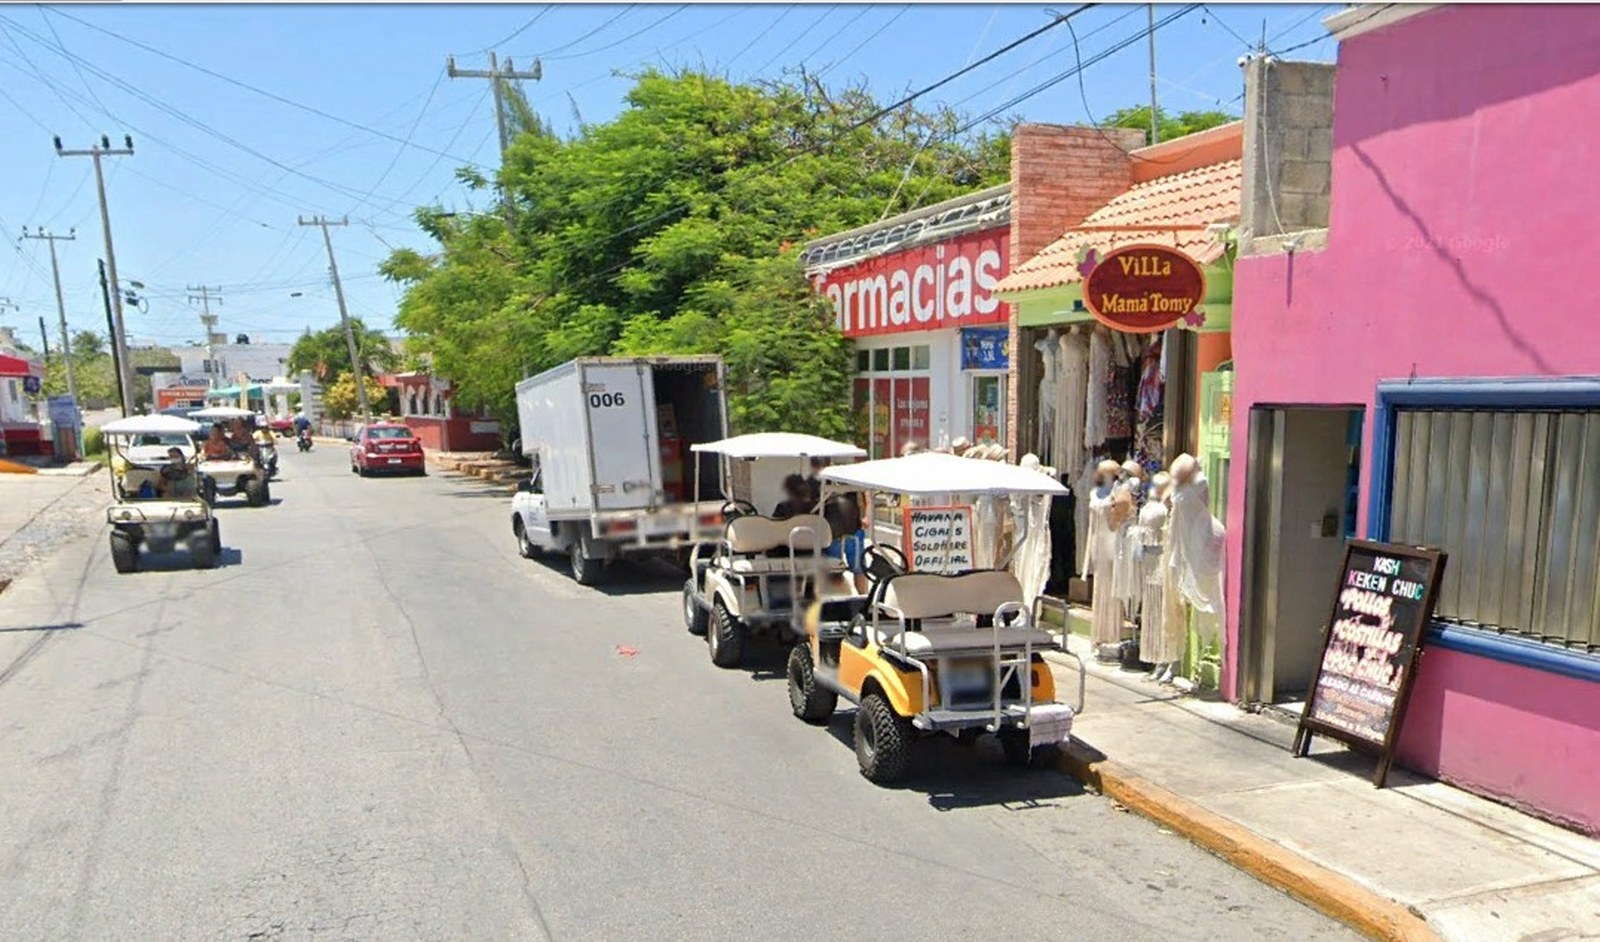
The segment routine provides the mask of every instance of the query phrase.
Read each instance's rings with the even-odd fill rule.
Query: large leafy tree
[[[1172,114],[1158,107],[1156,111],[1161,142],[1171,140],[1238,120],[1238,116],[1219,110],[1184,111]],[[1102,121],[1104,126],[1140,130],[1145,132],[1146,144],[1150,138],[1150,105],[1127,107],[1114,112]]]
[[[804,279],[793,243],[1007,180],[1010,147],[1005,137],[964,134],[958,113],[901,108],[879,116],[880,104],[862,87],[831,89],[803,73],[777,81],[739,84],[697,71],[649,71],[636,75],[623,112],[611,122],[582,125],[571,139],[556,138],[542,122],[525,120],[496,182],[464,171],[463,180],[485,191],[495,183],[508,195],[514,228],[508,231],[500,214],[462,215],[424,207],[416,218],[439,246],[437,253],[395,252],[382,270],[407,289],[396,321],[458,387],[458,401],[512,418],[514,381],[579,355],[718,352],[728,360],[735,427],[849,433],[848,349]]]

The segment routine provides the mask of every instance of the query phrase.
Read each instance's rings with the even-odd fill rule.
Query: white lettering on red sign
[[[817,290],[827,296],[833,304],[839,329],[846,336],[853,337],[1005,322],[1008,318],[1003,304],[993,293],[995,285],[1008,273],[1009,229],[995,229],[882,256],[811,277]]]

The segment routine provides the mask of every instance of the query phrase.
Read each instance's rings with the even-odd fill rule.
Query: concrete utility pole
[[[201,322],[205,330],[205,342],[207,354],[207,366],[205,371],[208,379],[208,384],[214,389],[216,384],[211,378],[221,370],[212,368],[217,366],[215,360],[215,329],[218,318],[209,311],[210,301],[215,298],[218,304],[222,303],[220,287],[212,288],[202,285],[187,287],[189,303],[199,302],[202,307]]]
[[[1151,112],[1150,123],[1151,145],[1156,144],[1160,142],[1157,96],[1157,74],[1155,36],[1155,5],[1152,3],[1147,5],[1149,23],[1148,28],[1150,103]]]
[[[296,217],[300,226],[316,226],[321,227],[329,262],[329,269],[335,293],[350,358],[363,422],[370,422],[370,408],[364,381],[364,375],[356,341],[348,313],[329,232],[329,226],[348,226],[348,218],[342,218],[336,222],[321,216],[315,216],[310,219]]]
[[[465,70],[457,68],[453,56],[447,56],[447,74],[452,78],[485,78],[491,82],[502,163],[511,143],[508,118],[505,105],[504,82],[508,80],[532,80],[537,81],[542,79],[542,63],[536,59],[531,70],[517,71],[509,58],[503,65],[498,62],[496,54],[492,51],[488,53],[489,70]],[[501,198],[508,228],[512,226],[512,209],[506,194],[502,191]]]
[[[111,351],[116,374],[121,377],[123,360],[115,339],[115,323],[113,317],[112,297],[118,293],[110,289],[107,277],[107,268],[105,260],[97,260],[99,281],[102,293]],[[123,386],[119,381],[117,388],[120,407],[124,417],[131,415],[131,406]]]
[[[75,229],[70,230],[67,236],[54,235],[40,226],[35,233],[31,234],[24,228],[22,238],[48,241],[58,311],[59,343],[64,359],[68,393],[77,402],[78,392],[75,379],[75,368],[73,363],[56,247],[56,241],[75,241]]]
[[[114,248],[102,167],[102,158],[110,156],[132,156],[134,152],[132,136],[124,135],[124,148],[112,149],[108,136],[102,135],[99,143],[87,149],[65,150],[58,135],[53,140],[58,157],[88,156],[92,158],[96,179],[106,253],[105,265],[109,272],[109,281],[114,290],[109,291],[114,322],[111,344],[117,357],[118,378],[124,416],[131,414],[134,393],[133,374],[126,344],[127,340],[120,289],[117,274]]]

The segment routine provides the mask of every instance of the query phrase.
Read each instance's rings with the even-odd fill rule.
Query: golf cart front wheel
[[[186,542],[192,565],[196,569],[209,569],[215,567],[217,560],[217,546],[213,532],[209,528],[191,533]]]
[[[787,680],[792,712],[800,720],[815,725],[825,724],[836,710],[838,697],[834,691],[819,686],[816,681],[810,645],[802,642],[791,649],[787,665]]]
[[[709,621],[709,614],[697,601],[697,594],[694,579],[685,582],[682,598],[686,627],[689,633],[696,636],[704,636],[708,633]]]
[[[115,570],[119,573],[129,573],[137,570],[138,560],[138,548],[136,542],[128,535],[119,531],[113,531],[110,535],[110,551]]]
[[[267,505],[270,500],[270,494],[268,484],[264,477],[256,477],[250,479],[246,484],[245,490],[248,506],[259,507]]]
[[[723,668],[736,668],[742,663],[745,643],[745,628],[719,597],[713,604],[713,615],[707,629],[708,652],[714,665]]]
[[[1007,728],[1000,730],[997,734],[1007,765],[1013,768],[1024,769],[1031,767],[1034,755],[1030,733],[1025,729]]]
[[[908,772],[913,731],[908,720],[896,714],[881,694],[872,693],[863,698],[855,716],[854,727],[855,750],[861,774],[870,781],[882,785],[893,784],[903,780]]]

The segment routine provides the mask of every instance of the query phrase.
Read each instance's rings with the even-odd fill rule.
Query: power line
[[[1276,55],[1280,58],[1287,54],[1309,46],[1317,44],[1335,38],[1330,34],[1316,37],[1285,49],[1279,51]],[[1344,28],[1347,29],[1367,21],[1385,12],[1395,5],[1391,3],[1382,5],[1375,8],[1364,17],[1349,24]]]
[[[473,55],[480,55],[504,45],[519,36],[538,22],[552,11],[553,6],[544,6],[536,14],[511,33],[497,41],[471,53]]]
[[[802,40],[805,36],[818,28],[824,20],[828,18],[834,12],[833,8],[828,8],[820,15],[806,29],[796,31],[792,39],[776,53],[755,70],[753,74],[758,74],[765,72],[767,68],[777,61]]]
[[[588,32],[566,43],[540,53],[536,58],[544,59],[553,58],[558,54],[599,33],[629,14],[638,4],[630,4],[616,14]]]
[[[626,36],[605,45],[581,52],[561,55],[548,55],[540,57],[541,59],[562,60],[586,57],[613,48],[637,37],[660,25],[683,11],[688,5],[683,3],[655,21]]]
[[[751,49],[763,38],[775,28],[791,13],[797,8],[793,5],[789,5],[762,30],[733,56],[723,63],[723,67],[727,68]]]
[[[847,61],[862,49],[873,41],[908,12],[910,8],[908,5],[902,5],[896,13],[840,58],[834,60],[814,74],[818,79],[837,66]]]

